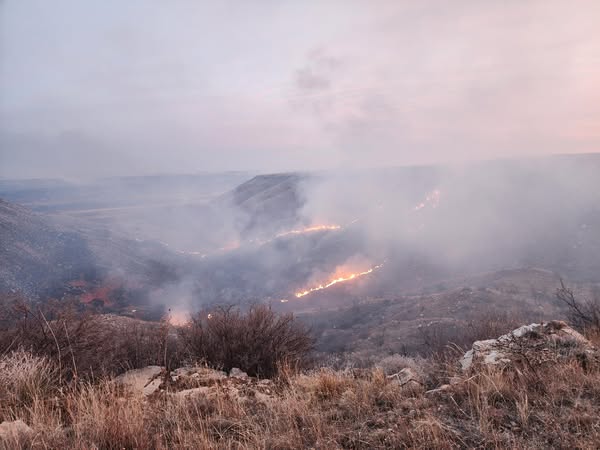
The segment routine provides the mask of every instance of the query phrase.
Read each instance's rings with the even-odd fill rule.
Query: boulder
[[[4,443],[16,445],[17,444],[22,444],[31,438],[34,432],[26,423],[21,420],[16,420],[14,421],[5,421],[0,424],[0,443],[4,442]]]
[[[525,325],[495,339],[484,340],[474,342],[471,349],[465,353],[460,362],[463,371],[469,371],[476,367],[487,366],[498,366],[503,367],[515,362],[525,360],[529,364],[538,364],[576,355],[580,359],[598,359],[598,351],[589,340],[562,321],[552,321],[547,323]]]
[[[144,396],[148,396],[157,391],[162,383],[160,376],[163,370],[163,368],[159,366],[148,366],[144,368],[131,370],[115,378],[115,382],[127,386],[136,392],[143,394]]]
[[[166,394],[183,401],[201,399],[213,400],[221,398],[227,398],[235,400],[241,403],[264,404],[271,402],[275,395],[275,385],[271,380],[265,379],[261,380],[249,376],[238,368],[233,368],[230,372],[229,376],[224,372],[204,367],[183,367],[171,372],[171,379],[176,379],[166,390]]]

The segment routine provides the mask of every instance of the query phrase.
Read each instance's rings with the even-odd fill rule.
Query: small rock
[[[0,442],[6,441],[4,442],[18,443],[27,440],[31,438],[34,432],[26,423],[21,420],[17,420],[15,421],[5,421],[0,424]]]
[[[162,383],[162,381],[160,378],[156,378],[144,386],[142,390],[142,394],[145,396],[149,396],[158,391]]]
[[[423,385],[422,377],[418,374],[412,368],[408,367],[401,370],[397,373],[389,376],[386,378],[396,380],[401,386],[411,383]]]
[[[229,377],[231,377],[241,379],[247,379],[248,377],[247,373],[243,371],[238,368],[233,368],[230,370]]]

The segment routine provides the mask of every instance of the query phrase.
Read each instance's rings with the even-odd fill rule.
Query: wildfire
[[[435,208],[440,204],[441,190],[435,189],[427,195],[425,199],[420,203],[414,207],[414,211],[418,211],[428,206],[432,206],[430,207]]]
[[[278,238],[293,235],[297,235],[321,231],[333,231],[342,229],[342,226],[338,225],[314,225],[309,227],[282,232],[267,240],[253,239],[246,241],[246,243],[258,245],[263,245],[271,242]],[[237,240],[229,243],[224,246],[212,251],[207,252],[203,251],[175,250],[179,254],[195,256],[203,259],[217,254],[224,253],[238,249],[245,244]],[[162,246],[169,247],[168,243],[162,241],[158,241]],[[136,238],[136,240],[141,242],[141,239]]]
[[[252,240],[248,242],[254,243],[259,245],[263,245],[271,242],[279,238],[287,236],[304,234],[321,231],[332,231],[341,230],[343,226],[337,225],[315,225],[300,229],[296,229],[280,233],[269,239],[263,240]]]
[[[356,279],[369,274],[383,266],[383,264],[380,264],[362,272],[354,273],[347,275],[339,277],[328,282],[306,290],[295,293],[296,298],[300,298],[305,296],[313,292],[326,289],[334,285]]]
[[[170,310],[168,318],[170,324],[177,326],[182,326],[188,323],[190,319],[190,313],[185,310]]]
[[[340,230],[342,227],[338,225],[317,225],[301,229],[292,230],[278,234],[274,237],[277,238],[282,237],[290,235],[302,234],[320,231],[326,231]]]

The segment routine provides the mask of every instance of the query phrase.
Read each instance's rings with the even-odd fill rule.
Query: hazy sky
[[[600,151],[600,1],[510,1],[281,1],[164,1],[0,0],[0,177],[77,177],[127,174],[251,169],[263,171],[394,165],[504,156]]]

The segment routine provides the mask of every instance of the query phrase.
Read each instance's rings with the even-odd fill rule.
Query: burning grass
[[[295,298],[301,298],[314,292],[326,289],[337,284],[346,282],[351,281],[356,279],[370,274],[384,265],[380,264],[361,272],[349,273],[345,273],[340,275],[336,275],[336,277],[323,284],[308,288],[308,289],[299,291],[295,293]]]

